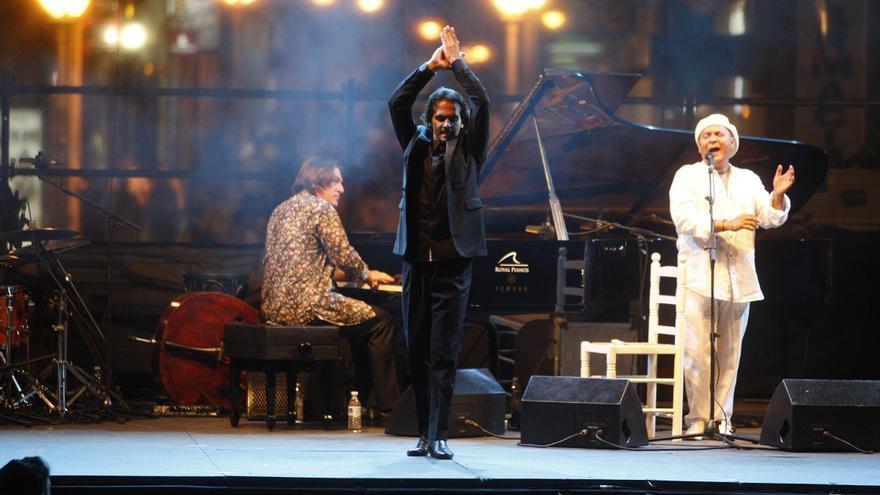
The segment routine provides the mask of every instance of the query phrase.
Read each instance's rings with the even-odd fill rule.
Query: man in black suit
[[[441,43],[430,59],[409,75],[395,90],[389,102],[393,125],[398,139],[404,150],[403,195],[400,204],[400,215],[394,253],[403,256],[403,318],[408,338],[410,371],[415,398],[420,436],[417,446],[406,453],[410,456],[432,456],[438,459],[451,459],[453,455],[447,443],[455,378],[461,346],[466,306],[471,285],[473,257],[487,255],[479,192],[478,175],[485,156],[488,139],[489,120],[488,97],[484,87],[462,58],[460,47],[454,28],[447,26],[441,31]],[[438,70],[450,70],[467,95],[467,100],[456,91],[441,86],[430,95],[418,126],[413,120],[412,107],[418,95]]]

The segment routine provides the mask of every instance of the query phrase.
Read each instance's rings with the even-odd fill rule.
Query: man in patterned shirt
[[[310,157],[302,166],[293,185],[293,195],[274,210],[268,222],[263,269],[262,303],[261,310],[267,321],[287,325],[305,325],[313,322],[340,326],[340,335],[350,341],[359,393],[366,402],[373,390],[376,407],[383,412],[391,412],[400,395],[393,354],[394,332],[391,315],[383,309],[343,295],[335,291],[334,279],[337,272],[343,273],[346,279],[375,286],[381,283],[394,283],[393,277],[380,271],[371,270],[349,243],[336,208],[343,191],[342,178],[337,162]]]

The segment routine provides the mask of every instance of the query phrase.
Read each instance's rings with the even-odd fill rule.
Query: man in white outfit
[[[711,154],[714,160],[714,168],[705,160],[682,166],[676,173],[669,192],[671,216],[678,234],[677,247],[680,256],[684,256],[688,265],[684,336],[684,377],[689,408],[687,434],[705,434],[709,417],[710,383],[710,256],[708,248],[711,232],[708,197],[710,177],[714,188],[714,226],[717,242],[717,254],[714,275],[714,287],[716,326],[716,361],[714,418],[720,421],[719,433],[730,434],[734,392],[742,342],[747,326],[750,302],[763,299],[755,267],[755,231],[758,226],[765,229],[780,227],[787,219],[791,203],[785,193],[795,184],[794,167],[790,165],[785,173],[781,164],[776,168],[772,192],[768,193],[758,176],[752,171],[734,166],[729,162],[739,149],[739,139],[736,127],[723,114],[711,114],[696,125],[694,136],[701,157]]]

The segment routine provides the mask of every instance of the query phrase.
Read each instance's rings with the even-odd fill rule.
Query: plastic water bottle
[[[295,423],[302,424],[304,420],[304,402],[303,395],[300,383],[298,381],[295,386],[295,399],[294,403],[295,415]]]
[[[361,404],[358,398],[358,391],[351,391],[351,397],[348,406],[348,429],[352,432],[360,432],[362,428]]]

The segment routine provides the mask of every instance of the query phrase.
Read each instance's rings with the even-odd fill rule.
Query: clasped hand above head
[[[441,30],[440,37],[441,45],[434,51],[432,56],[426,63],[428,68],[433,71],[440,70],[448,70],[453,62],[465,56],[461,51],[459,41],[453,27],[447,25]]]

